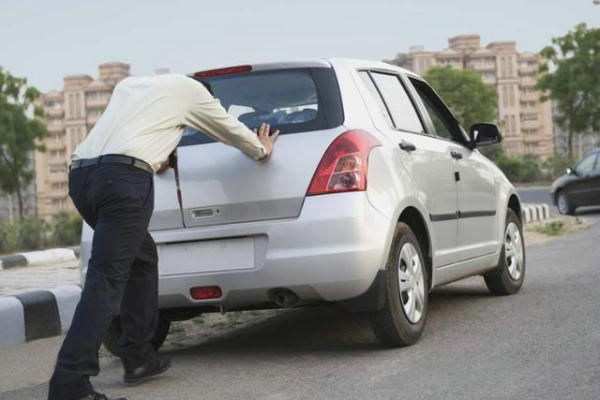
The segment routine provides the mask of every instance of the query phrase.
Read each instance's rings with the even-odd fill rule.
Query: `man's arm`
[[[200,83],[192,82],[195,86],[194,90],[198,93],[197,100],[192,101],[190,108],[185,116],[184,124],[200,131],[206,134],[214,139],[237,148],[249,156],[256,160],[263,160],[269,157],[273,149],[273,144],[279,134],[279,130],[272,135],[269,135],[270,127],[268,124],[262,124],[257,133],[253,132],[235,118],[228,114],[218,100],[214,99],[206,89]]]

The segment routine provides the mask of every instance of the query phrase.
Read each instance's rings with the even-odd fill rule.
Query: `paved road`
[[[94,380],[98,389],[114,394],[128,395],[129,399],[265,399],[276,400],[299,399],[506,399],[600,399],[600,248],[600,223],[585,231],[528,250],[528,266],[525,284],[520,294],[504,297],[492,297],[478,277],[441,288],[432,294],[430,313],[425,333],[418,344],[408,348],[384,349],[377,344],[367,323],[361,318],[343,313],[332,307],[284,312],[235,330],[207,337],[199,335],[182,344],[166,349],[175,362],[172,370],[162,378],[136,388],[125,388],[120,382],[121,368],[116,360],[105,360],[102,375]],[[0,400],[43,399],[46,389],[44,382],[48,376],[60,339],[49,339],[0,350]]]
[[[552,215],[558,215],[558,210],[552,203],[550,195],[550,187],[544,187],[541,186],[537,187],[521,187],[517,189],[523,203],[529,203],[548,204]],[[576,214],[580,216],[597,220],[600,220],[600,207],[584,207],[577,209]]]

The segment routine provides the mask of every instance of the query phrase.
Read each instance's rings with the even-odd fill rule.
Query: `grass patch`
[[[565,231],[565,224],[561,221],[551,221],[553,222],[546,223],[542,225],[535,227],[535,231],[542,234],[550,236],[557,236],[563,234]]]

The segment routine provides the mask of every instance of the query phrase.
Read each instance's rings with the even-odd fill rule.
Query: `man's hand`
[[[169,167],[169,163],[168,160],[162,163],[161,164],[159,168],[156,172],[157,174],[161,174],[165,172],[168,168]]]
[[[177,165],[177,154],[176,149],[172,151],[168,157],[168,159],[162,163],[161,164],[159,168],[156,172],[157,174],[161,174],[165,172],[169,167],[175,169]]]
[[[262,123],[257,133],[259,141],[263,144],[267,154],[265,159],[269,158],[273,151],[274,142],[275,142],[280,132],[279,129],[270,136],[270,124]],[[256,132],[256,128],[254,131]]]

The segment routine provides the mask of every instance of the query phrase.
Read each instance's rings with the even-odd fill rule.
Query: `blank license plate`
[[[250,237],[212,240],[174,244],[164,244],[158,246],[160,270],[161,275],[187,274],[209,272],[251,269],[255,268],[254,255],[254,240]]]

